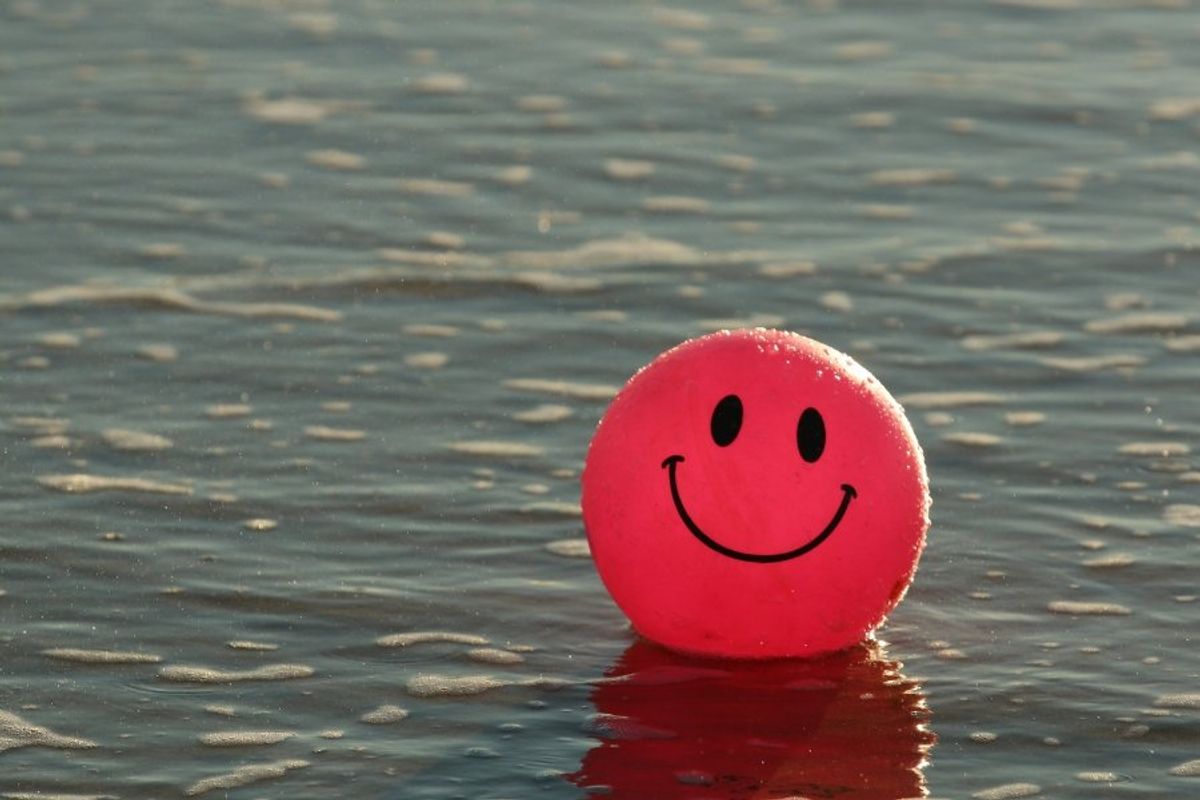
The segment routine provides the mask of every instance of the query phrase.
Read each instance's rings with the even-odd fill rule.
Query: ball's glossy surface
[[[914,573],[928,526],[929,494],[922,452],[900,406],[869,372],[846,355],[797,333],[759,329],[721,332],[690,340],[664,353],[632,377],[607,409],[590,446],[582,481],[583,520],[600,577],[641,635],[677,650],[738,658],[808,656],[845,648],[865,638],[902,598]]]

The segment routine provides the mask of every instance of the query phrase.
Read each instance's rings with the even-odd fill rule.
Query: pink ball
[[[866,637],[904,596],[924,545],[930,501],[922,451],[900,405],[868,371],[845,354],[797,333],[759,329],[721,332],[690,340],[664,353],[634,375],[609,406],[591,442],[582,481],[583,517],[595,564],[613,598],[643,636],[679,651],[735,658],[810,656],[851,646]]]

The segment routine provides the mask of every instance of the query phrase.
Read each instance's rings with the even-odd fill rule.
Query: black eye
[[[810,463],[816,462],[821,456],[824,450],[826,441],[826,431],[822,416],[816,409],[809,407],[801,414],[797,429],[797,445],[803,459]]]
[[[714,409],[711,420],[711,434],[714,441],[718,446],[725,447],[732,443],[739,433],[743,418],[743,407],[740,399],[737,395],[730,394],[719,401]]]

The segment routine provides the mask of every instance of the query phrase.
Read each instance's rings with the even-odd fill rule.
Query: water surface
[[[9,0],[0,5],[0,460],[0,793],[7,795],[461,798],[692,797],[1185,797],[1195,793],[1200,752],[1198,368],[1200,349],[1200,19],[1191,0],[1026,0],[968,3],[614,3],[261,0],[59,3]],[[747,324],[801,330],[855,356],[903,400],[925,449],[934,492],[934,526],[914,588],[871,648],[792,667],[697,664],[638,643],[597,580],[582,542],[577,480],[589,435],[613,390],[661,349],[706,331]]]

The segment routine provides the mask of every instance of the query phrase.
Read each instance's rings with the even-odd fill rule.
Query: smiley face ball
[[[930,502],[922,451],[900,405],[868,371],[845,354],[797,333],[758,329],[719,332],[691,340],[663,353],[633,376],[611,403],[591,442],[582,479],[583,519],[596,567],[612,597],[642,636],[679,651],[735,658],[803,657],[838,650],[859,642],[882,622],[906,592],[924,545]]]

